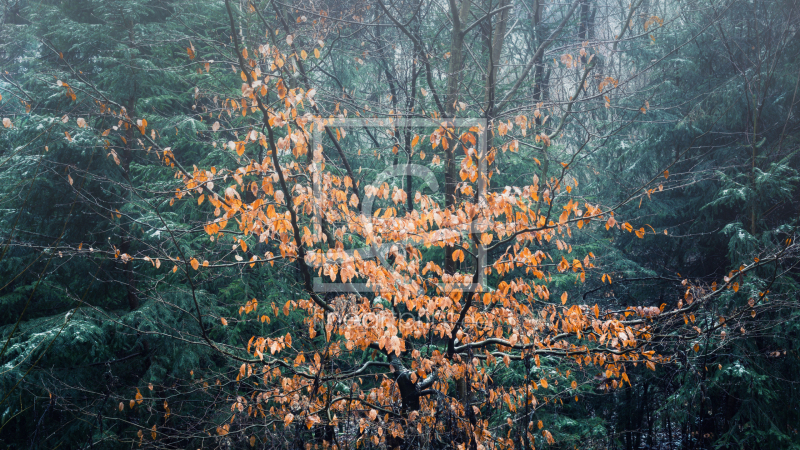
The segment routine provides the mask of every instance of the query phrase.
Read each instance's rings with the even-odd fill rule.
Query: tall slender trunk
[[[125,199],[121,201],[120,207],[131,201],[132,181],[130,169],[130,165],[132,161],[132,151],[131,147],[134,140],[134,126],[128,126],[126,133],[126,141],[121,160],[121,164],[123,171],[123,176],[130,187],[124,195]],[[138,308],[140,303],[136,291],[136,281],[132,267],[133,263],[132,261],[123,262],[123,271],[126,287],[126,295],[129,309],[132,311]],[[138,93],[138,82],[135,73],[135,64],[132,58],[129,62],[131,68],[134,72],[133,81],[133,90],[125,106],[127,110],[126,112],[129,117],[135,116],[135,111]],[[130,254],[131,246],[130,228],[124,221],[121,225],[121,233],[120,254]],[[129,44],[131,48],[135,47],[135,35],[134,24],[132,20],[127,20]]]
[[[540,54],[536,54],[534,63],[534,78],[533,97],[536,102],[542,101],[547,87],[545,80],[545,66],[543,62],[543,52]],[[534,49],[538,47],[546,38],[542,21],[542,16],[544,7],[541,0],[534,1],[534,7],[532,23],[532,27],[534,31],[535,41]],[[541,119],[536,117],[536,123],[540,125]]]
[[[412,73],[411,84],[406,103],[407,114],[414,115],[416,107],[416,101],[417,85],[419,74],[417,59],[416,57],[419,50],[415,42],[413,54],[415,57],[412,62],[411,73]],[[414,210],[414,198],[415,194],[413,188],[413,176],[407,172],[406,179],[407,207],[407,212],[410,213]],[[405,132],[405,145],[409,163],[411,163],[413,153],[413,149],[411,145],[412,139],[411,127],[406,127]]]
[[[489,53],[487,73],[487,79],[485,89],[485,116],[488,122],[494,118],[494,106],[496,91],[498,68],[503,47],[507,24],[509,13],[509,9],[505,9],[498,14],[498,18],[496,26],[492,33],[491,20],[489,18],[489,28],[486,34],[488,39],[487,46]],[[501,0],[495,9],[500,9],[508,6],[510,0]]]
[[[461,28],[469,17],[472,0],[463,0],[459,9],[456,5],[455,0],[450,0],[450,5],[453,22],[451,37],[450,57],[447,75],[447,84],[445,102],[445,118],[450,120],[454,117],[458,100],[463,66],[464,34]],[[456,204],[457,173],[455,159],[455,148],[457,141],[448,137],[445,152],[445,208],[454,208]],[[445,248],[444,263],[444,271],[448,274],[455,274],[455,263],[452,257],[455,247],[448,244]]]

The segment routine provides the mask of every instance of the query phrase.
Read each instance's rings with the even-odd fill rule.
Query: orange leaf
[[[606,223],[606,228],[607,230],[614,226],[616,223],[615,217],[611,216]]]

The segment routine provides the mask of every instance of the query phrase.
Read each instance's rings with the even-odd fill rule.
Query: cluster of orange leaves
[[[578,387],[556,389],[544,373],[523,386],[494,386],[489,373],[495,364],[530,359],[539,367],[541,355],[573,360],[577,366],[601,366],[612,389],[629,380],[624,368],[627,362],[655,367],[655,353],[636,350],[651,338],[648,326],[626,324],[628,313],[651,319],[661,312],[657,309],[628,310],[623,314],[600,311],[597,305],[568,304],[566,291],[554,302],[549,287],[555,274],[573,273],[583,283],[595,255],[567,259],[573,248],[565,242],[577,230],[595,224],[619,228],[614,216],[601,207],[571,198],[559,207],[553,204],[556,194],[573,189],[560,179],[541,180],[533,175],[531,184],[491,190],[475,195],[480,183],[490,184],[496,149],[481,155],[475,147],[479,126],[459,134],[445,122],[430,135],[431,148],[446,150],[453,144],[464,151],[459,163],[460,191],[465,194],[457,208],[442,208],[431,195],[404,192],[402,187],[385,183],[362,187],[358,196],[353,179],[322,161],[323,147],[309,148],[314,127],[326,127],[327,119],[299,113],[305,100],[313,104],[314,90],[288,89],[282,79],[264,78],[245,50],[242,55],[255,70],[243,74],[242,98],[223,101],[229,115],[236,110],[256,112],[259,98],[274,90],[281,102],[266,112],[266,123],[278,137],[273,145],[262,131],[252,129],[226,146],[244,161],[238,169],[198,169],[181,175],[185,185],[176,197],[197,194],[199,206],[207,199],[215,217],[204,226],[212,240],[224,239],[229,224],[236,223],[235,246],[247,253],[247,241],[265,243],[281,257],[305,266],[315,275],[341,284],[364,283],[373,292],[368,295],[343,295],[327,301],[325,307],[309,299],[285,302],[284,314],[300,309],[306,330],[302,345],[292,347],[292,335],[251,337],[246,350],[255,360],[241,365],[236,381],[261,378],[260,389],[249,399],[240,396],[232,406],[233,413],[279,417],[286,427],[298,419],[307,427],[336,423],[341,415],[360,414],[359,425],[373,443],[383,442],[388,434],[397,438],[412,429],[439,427],[434,418],[438,402],[444,401],[462,419],[467,405],[478,415],[489,413],[488,407],[504,405],[513,412],[522,405],[536,407]],[[451,380],[466,380],[472,391],[487,392],[483,402],[466,405],[459,396],[423,397],[421,410],[409,412],[413,427],[403,427],[390,413],[377,414],[402,402],[400,393],[388,371],[366,370],[369,362],[346,369],[331,362],[338,359],[359,360],[369,353],[402,358],[413,383],[434,376],[433,389],[446,393]],[[491,439],[487,417],[477,419],[476,426],[463,421],[484,448],[511,448],[511,440]],[[530,121],[521,115],[513,121],[500,122],[494,130],[499,138],[513,133],[515,123],[524,138]],[[275,47],[261,46],[257,55],[279,69],[292,55],[283,55]],[[453,274],[443,272],[440,253],[431,249],[455,247],[451,254],[459,269]],[[262,322],[270,320],[254,298],[240,309],[240,316],[255,312]],[[476,272],[498,279],[494,287],[482,285],[470,291]],[[379,246],[393,256],[393,265],[387,268],[374,253]],[[269,251],[251,257],[249,264],[279,259]],[[247,158],[248,149],[261,147],[267,155],[260,161]],[[373,199],[381,207],[368,213],[357,209],[362,202]],[[493,259],[479,268],[478,252],[492,252]],[[408,195],[413,195],[414,211],[402,212]],[[451,348],[423,346],[425,342],[451,342]],[[545,249],[554,246],[561,254],[556,262]],[[518,149],[516,138],[501,149]],[[275,167],[272,152],[277,152],[281,167]],[[533,392],[547,388],[540,401]],[[291,180],[285,190],[278,179]],[[548,442],[553,438],[545,429],[542,434]],[[481,174],[482,162],[491,170]],[[621,228],[634,231],[627,222]],[[643,227],[635,233],[643,238]],[[273,317],[279,310],[272,304]]]

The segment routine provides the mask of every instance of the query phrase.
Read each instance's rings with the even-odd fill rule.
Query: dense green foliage
[[[252,113],[240,117],[213,108],[227,96],[239,95],[241,82],[225,2],[185,0],[7,0],[0,11],[0,116],[13,124],[0,129],[0,440],[1,448],[130,448],[137,445],[170,448],[250,448],[248,432],[226,438],[213,430],[231,420],[231,399],[241,394],[237,376],[241,362],[232,357],[253,336],[297,334],[296,340],[310,344],[301,313],[282,314],[285,303],[304,298],[299,270],[287,262],[247,266],[233,258],[281,251],[271,243],[251,243],[251,250],[231,250],[232,239],[210,241],[202,228],[213,213],[194,198],[175,201],[176,171],[145,139],[151,135],[182,169],[234,166],[238,157],[224,143],[250,132]],[[569,291],[572,300],[610,310],[633,306],[678,308],[686,290],[683,280],[707,288],[741,265],[779,253],[782,262],[762,267],[694,313],[687,329],[666,325],[653,340],[658,352],[672,358],[652,372],[641,365],[627,369],[631,382],[606,390],[604,376],[584,367],[581,373],[592,381],[536,410],[526,420],[545,423],[556,443],[536,437],[537,448],[713,449],[800,449],[800,326],[797,230],[800,213],[799,4],[796,0],[701,2],[644,2],[636,27],[612,54],[597,54],[592,90],[606,75],[620,81],[620,89],[606,97],[588,89],[549,150],[552,163],[534,149],[502,153],[503,169],[492,183],[513,186],[535,174],[546,180],[581,147],[574,177],[585,201],[619,206],[614,215],[648,231],[648,238],[598,227],[574,237],[572,248],[597,255],[597,270],[577,284],[573,273],[553,274],[551,292]],[[408,56],[372,50],[372,38],[398,42],[405,37],[388,26],[382,35],[362,33],[350,11],[360,11],[361,2],[296,2],[297,8],[318,8],[350,18],[326,36],[321,62],[309,55],[310,77],[324,116],[368,102],[375,109],[436,110],[432,98],[394,91],[412,85],[411,76],[393,82],[386,78],[394,65],[410,64]],[[599,36],[586,36],[576,15],[543,59],[551,95],[537,93],[541,81],[524,83],[499,119],[514,121],[513,107],[565,99],[578,72],[558,60],[564,51],[602,40],[600,27],[615,28],[623,19],[612,14],[613,2],[587,0],[587,9]],[[514,44],[503,49],[499,93],[511,90],[512,73],[559,24],[555,19],[532,28],[521,19],[508,33]],[[380,165],[398,161],[390,145],[355,131],[340,142],[352,151],[352,166],[365,168],[361,186],[373,182]],[[261,19],[280,29],[276,13],[262,2],[234,2],[240,40],[258,43]],[[523,380],[537,370],[568,382],[571,364],[547,356],[538,367],[497,365],[494,384]],[[448,39],[435,26],[447,3],[434,1],[415,21],[435,58],[444,60]],[[107,107],[148,123],[146,134],[98,113]],[[188,277],[184,269],[189,258],[211,259],[232,261]],[[243,320],[240,307],[255,297],[271,321]],[[488,77],[484,68],[468,63],[461,82],[468,86]],[[529,2],[509,2],[520,17],[530,22]],[[656,31],[641,28],[649,16],[664,18]],[[443,92],[448,81],[440,69],[431,81]],[[212,135],[212,123],[225,120],[225,138]],[[491,422],[501,428],[512,415],[498,411]],[[135,408],[128,406],[138,391],[148,399]],[[257,444],[276,449],[295,441],[263,442]],[[265,15],[247,15],[251,3]],[[517,449],[529,445],[513,433]],[[278,3],[291,18],[300,13]],[[720,316],[729,318],[720,338]],[[150,439],[150,429],[157,425],[158,439]],[[108,137],[91,131],[115,129]],[[300,439],[313,441],[316,428]],[[553,119],[540,130],[553,132]],[[569,7],[553,3],[553,12]]]

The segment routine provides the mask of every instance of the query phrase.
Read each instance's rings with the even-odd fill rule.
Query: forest
[[[0,449],[573,450],[800,449],[800,0],[1,0],[0,25]]]

